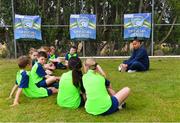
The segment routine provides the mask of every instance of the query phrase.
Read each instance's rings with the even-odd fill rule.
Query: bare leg
[[[45,71],[47,75],[52,75],[53,72],[47,69],[46,71]]]
[[[58,93],[58,89],[57,89],[54,87],[50,87],[47,89],[51,89],[53,94],[54,94]]]
[[[48,86],[56,82],[57,82],[57,81],[59,77],[51,76],[49,76],[46,80],[46,82],[47,86]]]
[[[130,88],[126,87],[125,87],[119,91],[114,95],[118,100],[118,101],[120,104],[124,102],[129,95],[130,93]]]

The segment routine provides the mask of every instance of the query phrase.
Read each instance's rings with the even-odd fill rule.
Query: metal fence
[[[42,42],[26,41],[17,41],[16,44],[17,46],[14,45],[13,39],[13,29],[11,24],[7,25],[2,25],[1,23],[0,30],[0,38],[1,42],[5,42],[8,48],[8,53],[5,55],[9,57],[14,57],[16,50],[17,50],[17,56],[19,56],[23,54],[27,54],[30,47],[38,48],[41,46],[49,46],[53,45],[56,47],[58,55],[62,56],[67,52],[69,51],[70,46],[75,45],[78,47],[78,54],[81,56],[126,56],[130,55],[131,51],[130,49],[131,47],[130,42],[124,41],[123,38],[123,24],[113,24],[109,23],[105,24],[101,23],[97,23],[97,40],[93,41],[72,41],[70,40],[69,31],[69,25],[65,24],[61,25],[51,24],[42,24],[42,30],[43,40]],[[147,49],[149,55],[156,55],[154,56],[163,55],[180,55],[180,35],[178,35],[180,27],[180,23],[164,24],[157,24],[153,21],[154,19],[154,0],[150,0],[152,1],[152,6],[151,11],[147,11],[152,13],[152,30],[151,39],[144,41],[144,45]],[[11,0],[12,10],[12,16],[17,12],[14,12],[13,0]],[[164,40],[159,37],[163,37],[162,34],[167,34],[168,37],[172,37],[171,38],[167,38]],[[52,36],[47,39],[47,35],[49,35],[50,34],[54,35]],[[15,46],[18,49],[15,50]],[[166,35],[164,35],[164,39],[165,38]],[[171,29],[171,32],[168,31]],[[101,31],[104,30],[106,31]]]

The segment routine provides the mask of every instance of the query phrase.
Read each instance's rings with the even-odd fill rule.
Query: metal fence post
[[[14,31],[14,21],[15,23],[14,15],[15,17],[14,12],[14,2],[15,1],[11,0],[12,12],[12,17],[13,23],[12,25],[13,29],[13,33]],[[14,48],[15,54],[15,58],[17,58],[17,48],[16,44],[15,35],[13,39],[14,43]]]
[[[154,47],[154,0],[152,0],[152,24],[151,37],[151,56],[153,56],[154,52],[153,53]]]
[[[82,41],[83,45],[83,57],[87,56],[85,54],[85,41]]]

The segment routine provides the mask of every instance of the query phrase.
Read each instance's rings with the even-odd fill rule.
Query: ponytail
[[[78,69],[73,69],[72,72],[73,85],[76,87],[79,87],[80,86],[80,82],[82,82],[82,71],[76,70]]]
[[[68,65],[70,70],[72,70],[72,75],[73,85],[77,88],[81,86],[82,80],[82,71],[80,70],[82,66],[82,63],[80,59],[76,57],[71,57],[69,60]]]

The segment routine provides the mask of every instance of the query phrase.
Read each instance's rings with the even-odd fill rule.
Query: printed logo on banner
[[[151,30],[151,13],[139,13],[137,14],[125,14],[124,17],[124,38],[125,40],[132,39],[135,37],[142,38],[150,38]]]
[[[16,13],[15,18],[14,31],[15,39],[33,39],[42,40],[41,29],[41,20],[40,16],[33,16],[17,15]]]
[[[70,38],[72,39],[79,40],[83,39],[81,40],[92,39],[96,39],[96,16],[91,14],[72,14],[70,17]]]

